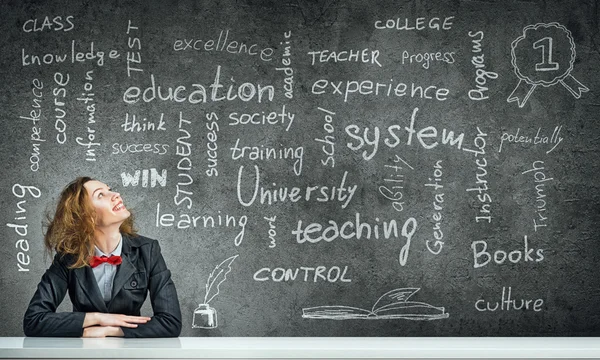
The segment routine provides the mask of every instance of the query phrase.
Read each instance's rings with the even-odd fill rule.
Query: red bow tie
[[[111,255],[110,257],[104,256],[100,257],[96,256],[93,256],[90,261],[90,265],[93,269],[103,263],[108,263],[112,265],[118,265],[122,263],[122,259],[121,256]]]

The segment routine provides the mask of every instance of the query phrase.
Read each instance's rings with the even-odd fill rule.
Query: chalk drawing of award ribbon
[[[511,49],[512,64],[516,75],[520,81],[507,99],[507,102],[517,102],[519,107],[523,107],[537,86],[549,87],[558,83],[562,84],[575,98],[579,99],[582,93],[590,90],[571,75],[576,55],[574,41],[570,31],[560,24],[554,23],[542,23],[526,26],[523,30],[523,34],[512,42]],[[542,61],[533,66],[526,61],[541,53]],[[560,55],[565,51],[555,51],[554,47],[560,50],[569,50],[568,56]]]

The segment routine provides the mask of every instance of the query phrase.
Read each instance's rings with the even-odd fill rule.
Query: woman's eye
[[[98,196],[99,199],[101,197],[105,194],[102,192],[100,192]],[[113,192],[114,191],[113,188],[108,188],[109,193],[110,192]]]

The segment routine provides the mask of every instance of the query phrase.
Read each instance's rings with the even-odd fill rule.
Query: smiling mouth
[[[125,209],[125,207],[121,201],[120,203],[116,205],[113,209],[114,212],[117,212],[123,209]]]

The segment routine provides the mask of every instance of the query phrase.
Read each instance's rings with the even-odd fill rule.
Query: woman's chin
[[[118,223],[119,225],[121,224],[131,216],[131,214],[128,210],[124,209],[120,211],[112,214],[111,219],[111,220],[106,219],[108,220],[105,222],[103,220],[104,225],[113,224]]]

